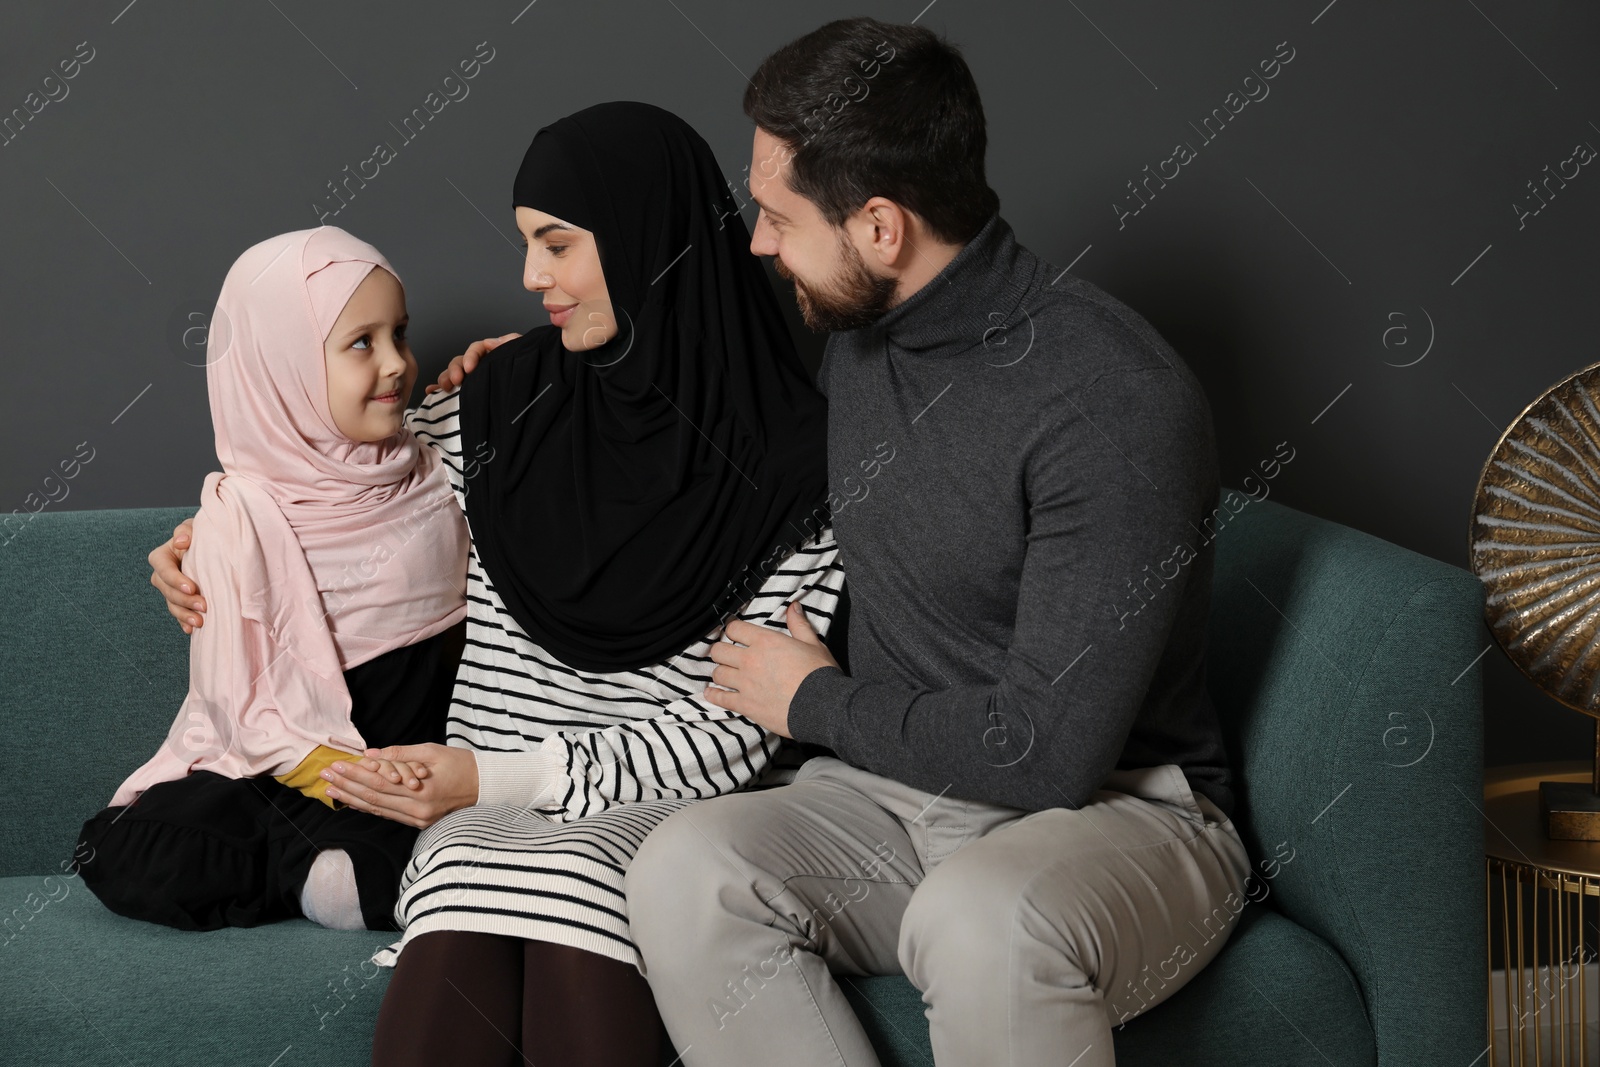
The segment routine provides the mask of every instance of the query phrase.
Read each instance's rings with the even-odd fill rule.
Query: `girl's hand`
[[[359,766],[367,770],[376,772],[395,784],[403,784],[407,789],[416,790],[421,788],[421,779],[427,777],[429,772],[425,764],[394,760],[378,759],[368,756],[359,761]]]
[[[473,343],[464,354],[454,358],[440,375],[438,382],[425,387],[425,395],[438,390],[446,390],[458,387],[464,379],[465,375],[475,369],[479,361],[487,354],[504,342],[522,336],[517,333],[510,333],[494,338],[487,338]]]
[[[147,559],[152,568],[151,584],[166,598],[168,611],[178,620],[185,634],[190,634],[201,625],[205,604],[193,580],[181,571],[181,561],[191,544],[193,529],[192,519],[186,519],[175,528],[173,537],[150,552]]]
[[[475,755],[465,748],[431,744],[365,750],[365,759],[354,763],[339,760],[321,774],[329,783],[328,796],[351,807],[421,829],[433,824],[449,813],[477,803],[479,787]],[[369,760],[405,763],[428,771],[415,790],[384,776],[380,771],[361,766]]]

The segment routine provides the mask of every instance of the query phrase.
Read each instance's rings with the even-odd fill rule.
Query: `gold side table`
[[[1595,771],[1592,762],[1579,761],[1514,765],[1486,770],[1484,793],[1489,986],[1487,1063],[1492,1067],[1600,1064],[1600,979],[1600,972],[1593,973],[1600,949],[1600,842],[1552,840],[1545,836],[1539,801],[1539,781],[1590,782]],[[1505,963],[1504,980],[1496,983],[1492,965],[1497,946]]]

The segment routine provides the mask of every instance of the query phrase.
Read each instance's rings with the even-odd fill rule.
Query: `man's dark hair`
[[[823,216],[836,228],[873,196],[883,196],[920,216],[938,239],[963,244],[998,210],[999,199],[985,178],[986,126],[979,93],[970,69],[956,47],[928,29],[864,17],[833,21],[777,50],[760,65],[745,93],[744,113],[791,150],[789,186],[817,205]]]

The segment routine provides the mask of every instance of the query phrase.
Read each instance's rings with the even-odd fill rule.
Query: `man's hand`
[[[504,342],[522,336],[517,333],[509,333],[495,338],[488,338],[475,342],[461,355],[454,358],[440,375],[438,382],[425,386],[425,394],[430,394],[435,391],[452,389],[460,385],[464,379],[465,375],[475,369],[479,361],[487,354]]]
[[[789,737],[788,716],[790,702],[805,677],[818,668],[839,665],[816,633],[799,604],[793,602],[788,605],[786,623],[792,636],[781,634],[768,627],[736,619],[728,623],[724,632],[733,643],[719,640],[711,644],[711,657],[718,665],[712,672],[712,682],[727,689],[707,687],[703,696],[708,702],[735,712],[780,736]]]
[[[193,529],[192,519],[186,519],[175,528],[173,537],[149,553],[147,559],[152,568],[151,584],[164,596],[169,611],[179,622],[185,634],[190,634],[202,624],[205,603],[193,581],[181,571],[181,561],[191,544]]]
[[[476,758],[467,748],[433,744],[367,749],[359,762],[338,761],[321,774],[329,783],[328,796],[351,807],[421,829],[428,827],[453,811],[476,804],[479,792]],[[413,787],[405,780],[396,782],[384,774],[385,764],[408,764],[422,775]]]

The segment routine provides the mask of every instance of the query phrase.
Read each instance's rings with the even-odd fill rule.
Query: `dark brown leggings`
[[[658,1067],[668,1040],[646,980],[632,964],[564,945],[475,932],[437,931],[416,936],[401,954],[379,1012],[371,1062],[374,1067],[473,1065],[490,1067]]]

